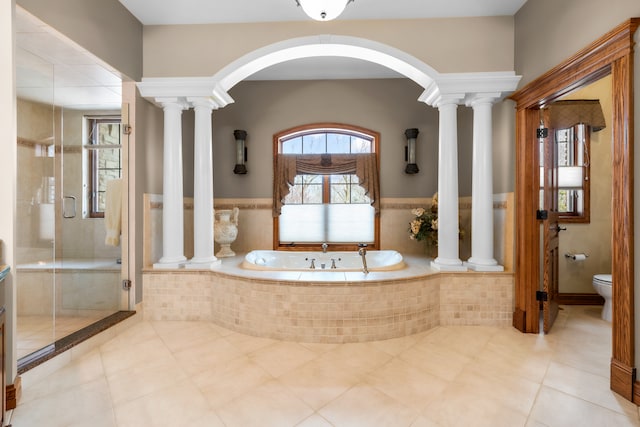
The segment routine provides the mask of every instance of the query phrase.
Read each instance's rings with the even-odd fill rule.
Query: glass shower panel
[[[59,296],[56,311],[56,335],[64,336],[120,310],[121,289],[121,252],[119,222],[111,219],[120,217],[122,190],[122,135],[120,123],[120,104],[99,108],[82,105],[64,106],[62,116],[63,120],[61,168],[61,191],[62,209],[60,243],[56,252],[61,268],[56,277],[56,288]]]
[[[45,60],[21,48],[16,48],[17,119],[17,162],[16,245],[16,257],[17,331],[17,357],[22,357],[53,342],[55,336],[54,327],[55,260],[56,208],[56,142],[58,129],[54,104],[54,66]]]

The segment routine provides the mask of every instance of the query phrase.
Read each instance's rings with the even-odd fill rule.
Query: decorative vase
[[[234,242],[237,236],[238,231],[237,227],[238,223],[238,219],[239,209],[236,207],[231,210],[219,210],[215,212],[214,233],[214,241],[220,245],[220,250],[216,253],[216,257],[226,257],[235,256],[235,252],[231,251],[230,244]]]

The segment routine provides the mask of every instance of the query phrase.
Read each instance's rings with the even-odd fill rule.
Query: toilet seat
[[[598,284],[607,285],[611,286],[612,282],[612,275],[610,274],[598,274],[593,276],[593,282]]]

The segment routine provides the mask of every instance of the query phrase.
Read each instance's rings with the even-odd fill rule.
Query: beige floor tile
[[[162,340],[156,336],[155,338],[145,340],[139,343],[133,343],[116,347],[109,343],[105,344],[101,348],[107,348],[110,350],[101,350],[102,358],[106,375],[110,376],[118,372],[142,365],[164,365],[174,359]]]
[[[398,401],[370,386],[362,384],[354,387],[317,412],[335,426],[354,426],[399,427],[410,426],[418,416],[419,412],[404,405]]]
[[[188,379],[180,383],[156,391],[134,400],[124,402],[114,406],[118,426],[144,427],[165,426],[189,426],[192,421],[199,420],[208,415],[211,410],[205,398],[200,392]]]
[[[224,336],[225,341],[226,340],[234,346],[240,351],[244,353],[249,353],[278,342],[280,341],[271,339],[251,336],[234,332]]]
[[[274,377],[278,377],[318,357],[316,353],[297,343],[291,342],[287,342],[281,341],[260,349],[248,355],[251,360],[262,367]]]
[[[314,414],[300,423],[294,427],[335,427],[324,418],[317,414]]]
[[[423,410],[425,406],[440,394],[447,386],[449,382],[433,375],[416,368],[401,359],[394,359],[368,375],[365,382],[400,402],[419,411]]]
[[[167,359],[162,363],[142,363],[117,372],[107,377],[112,399],[114,405],[133,400],[146,395],[173,385],[182,381],[188,377],[174,358]]]
[[[189,427],[225,427],[217,412],[211,410],[200,417],[189,422]]]
[[[595,427],[602,426],[640,426],[637,417],[628,417],[603,407],[553,389],[549,387],[543,386],[534,405],[529,418],[550,427],[583,426],[591,426]]]
[[[378,349],[371,343],[350,343],[343,344],[321,355],[319,359],[332,364],[339,368],[344,368],[358,375],[363,375],[376,369],[388,362],[393,356],[386,352]]]
[[[352,369],[339,366],[325,359],[316,359],[299,367],[280,377],[279,381],[313,409],[317,410],[342,394],[360,381],[360,377]]]
[[[226,427],[279,427],[294,426],[313,414],[313,410],[290,392],[286,387],[274,380],[263,384],[249,392],[242,395],[217,410]]]
[[[442,427],[442,426],[426,418],[421,415],[411,424],[411,427]]]
[[[433,344],[430,344],[422,342],[401,353],[398,357],[409,364],[448,381],[453,380],[464,368],[472,359],[469,357],[461,354],[454,350]]]
[[[197,374],[192,377],[193,382],[200,389],[207,400],[213,408],[217,408],[241,395],[265,383],[275,379],[261,367],[244,356],[243,357],[214,366]]]
[[[413,346],[419,341],[417,337],[409,335],[411,336],[402,337],[398,338],[372,342],[372,345],[378,349],[395,356]]]
[[[475,362],[470,364],[456,377],[455,384],[461,385],[466,391],[498,401],[505,407],[519,412],[525,416],[529,413],[533,405],[541,384],[510,372],[505,372],[498,369],[493,369],[493,365],[489,365]]]
[[[510,426],[546,427],[563,426],[640,426],[637,407],[609,390],[610,324],[599,319],[599,307],[564,307],[552,332],[547,335],[523,334],[512,328],[442,327],[409,337],[369,343],[339,344],[292,343],[243,335],[206,322],[139,322],[102,341],[98,349],[73,359],[67,352],[23,374],[23,396],[12,416],[13,426],[153,426],[157,425],[220,426],[334,427],[349,426]],[[52,330],[42,318],[24,318],[20,327],[34,336],[51,337]]]
[[[459,354],[472,357],[484,348],[493,336],[498,332],[499,328],[494,328],[478,326],[461,326],[449,327],[440,327],[420,340],[417,345],[429,347],[435,345],[441,346],[452,350]],[[455,328],[455,333],[452,333],[452,328]]]
[[[489,396],[470,391],[465,384],[451,383],[442,394],[428,405],[422,413],[423,417],[430,421],[442,426],[506,427],[523,426],[527,419],[527,415],[503,405],[502,402]]]
[[[66,366],[51,374],[36,383],[24,388],[21,398],[21,403],[26,403],[36,399],[43,398],[69,390],[84,384],[104,378],[104,372],[100,352],[96,350],[80,358],[73,363]],[[28,386],[28,381],[24,383]]]
[[[99,378],[62,392],[50,394],[45,397],[28,402],[20,405],[20,410],[14,411],[12,417],[12,425],[17,426],[48,426],[52,427],[74,425],[81,425],[99,414],[108,413],[111,409],[111,405],[108,386],[104,378]]]
[[[223,337],[219,337],[197,343],[175,352],[173,355],[178,362],[189,375],[194,375],[213,366],[226,363],[243,355],[236,347],[232,345]]]
[[[212,327],[210,323],[206,322],[155,322],[151,324],[160,337],[166,344],[170,351],[175,352],[190,346],[213,339],[221,337]]]
[[[630,416],[636,416],[638,412],[638,407],[610,390],[609,383],[609,377],[604,377],[596,375],[562,364],[551,362],[543,383],[544,385],[554,389],[615,411]]]
[[[150,323],[146,322],[140,322],[135,324],[130,328],[120,333],[113,339],[104,344],[100,347],[101,351],[119,350],[141,344],[148,340],[157,339],[158,337],[157,333]]]

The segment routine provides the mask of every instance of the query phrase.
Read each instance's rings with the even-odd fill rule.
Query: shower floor
[[[59,339],[85,327],[103,318],[104,314],[97,314],[94,316],[56,316],[55,325],[51,316],[18,316],[17,321],[17,357],[21,358],[50,344]]]

